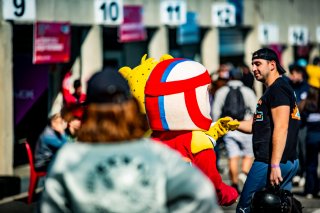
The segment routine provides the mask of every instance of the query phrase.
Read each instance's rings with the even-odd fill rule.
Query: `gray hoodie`
[[[40,212],[48,213],[53,212],[97,212],[146,213],[155,212],[159,213],[172,212],[186,213],[191,212],[203,213],[216,212],[222,212],[217,204],[214,187],[208,179],[197,169],[184,162],[179,154],[169,148],[150,139],[140,139],[140,140],[121,143],[93,144],[79,143],[67,144],[59,151],[52,168],[46,180],[42,199],[40,203]]]

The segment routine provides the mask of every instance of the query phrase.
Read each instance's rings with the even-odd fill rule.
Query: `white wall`
[[[12,29],[11,25],[5,22],[1,21],[0,24],[0,88],[0,150],[0,175],[13,175],[13,91],[12,60],[12,46],[11,42],[12,36]]]

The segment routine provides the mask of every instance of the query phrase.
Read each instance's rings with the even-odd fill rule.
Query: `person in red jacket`
[[[162,61],[154,67],[146,83],[145,90],[145,104],[146,112],[152,133],[151,137],[161,142],[178,151],[185,159],[198,168],[209,177],[216,190],[219,204],[225,206],[233,204],[238,199],[238,193],[234,188],[225,184],[222,180],[216,166],[216,155],[213,148],[217,139],[229,130],[233,130],[237,128],[238,122],[228,117],[220,119],[213,124],[210,115],[210,105],[208,87],[211,81],[209,73],[203,65],[197,62],[191,60],[179,58],[175,58]],[[218,134],[206,134],[207,130],[215,132]]]
[[[69,109],[74,108],[73,111],[73,115],[78,118],[82,118],[83,110],[82,105],[86,99],[86,94],[82,92],[82,87],[81,80],[79,79],[74,80],[73,85],[74,93],[71,92],[71,77],[72,73],[68,72],[65,76],[62,83],[62,90],[63,98],[65,106],[69,108]]]

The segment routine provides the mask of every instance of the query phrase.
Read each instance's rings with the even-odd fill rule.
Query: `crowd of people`
[[[235,67],[231,64],[222,64],[215,76],[211,76],[205,67],[198,62],[188,59],[175,58],[166,54],[158,61],[152,58],[143,57],[140,64],[134,68],[124,67],[118,70],[102,70],[94,74],[87,83],[87,91],[83,93],[80,79],[75,80],[73,86],[74,93],[70,92],[70,72],[63,83],[64,105],[62,109],[50,115],[48,125],[40,136],[35,149],[35,166],[37,170],[48,171],[39,205],[40,212],[222,212],[221,206],[237,205],[236,212],[252,212],[251,200],[255,193],[265,188],[278,186],[282,189],[291,191],[293,180],[306,178],[305,193],[308,198],[319,195],[319,183],[317,171],[320,142],[320,63],[317,57],[311,65],[303,67],[298,64],[292,64],[289,75],[280,64],[277,53],[270,49],[262,48],[252,53],[252,73],[249,67],[243,64]],[[224,183],[219,172],[219,143],[223,143],[227,151],[230,185]],[[261,97],[257,97],[254,90],[254,78],[267,88]],[[237,170],[241,161],[241,171]]]

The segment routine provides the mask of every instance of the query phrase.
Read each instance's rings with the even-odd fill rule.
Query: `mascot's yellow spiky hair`
[[[167,54],[162,55],[159,61],[157,61],[153,58],[148,58],[147,60],[147,54],[146,54],[142,57],[141,62],[141,64],[136,67],[132,69],[131,68],[126,66],[121,68],[120,69],[119,71],[128,82],[129,85],[132,93],[137,100],[139,101],[140,107],[142,112],[145,113],[145,98],[144,91],[146,83],[150,74],[153,69],[159,62],[173,58],[171,55]]]

